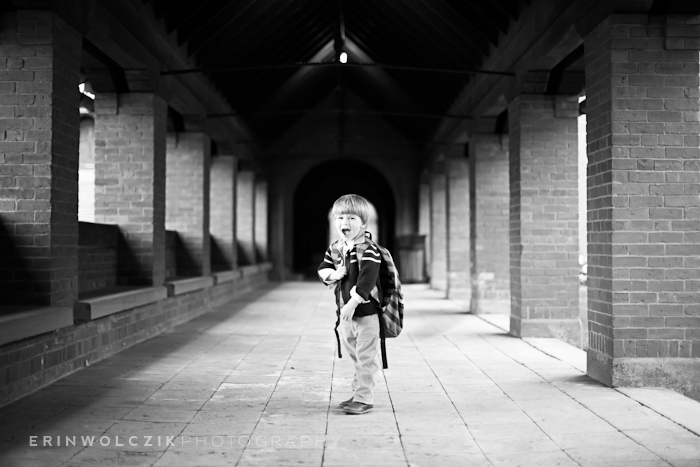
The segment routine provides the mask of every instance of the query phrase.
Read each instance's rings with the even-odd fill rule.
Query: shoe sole
[[[369,407],[371,408],[367,408],[360,411],[355,411],[346,409],[343,411],[347,414],[354,415],[358,415],[367,413],[372,411],[373,409],[373,407]]]

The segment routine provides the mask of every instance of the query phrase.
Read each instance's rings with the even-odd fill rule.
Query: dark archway
[[[380,237],[374,239],[384,246],[392,250],[395,234],[396,203],[393,192],[387,180],[377,169],[363,162],[348,160],[333,160],[319,165],[310,170],[301,180],[296,190],[294,198],[293,225],[294,238],[293,242],[294,260],[293,269],[297,272],[313,276],[327,246],[328,211],[336,199],[344,194],[355,193],[368,199],[377,209]]]

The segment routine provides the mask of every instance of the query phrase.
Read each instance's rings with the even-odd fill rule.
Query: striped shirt
[[[347,269],[347,273],[336,289],[336,293],[342,294],[342,303],[347,303],[351,296],[349,291],[355,286],[358,294],[365,300],[369,300],[369,303],[362,303],[356,308],[354,316],[367,316],[381,312],[380,304],[369,295],[376,284],[381,298],[381,287],[379,283],[379,273],[381,261],[381,254],[375,244],[370,244],[362,256],[360,265],[358,261],[355,246],[340,259],[341,264],[334,264],[330,246],[325,252],[324,259],[318,267],[318,271],[329,268],[336,269],[344,265]]]

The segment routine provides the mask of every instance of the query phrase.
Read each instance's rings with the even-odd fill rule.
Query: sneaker
[[[362,414],[367,413],[373,409],[373,404],[366,404],[359,402],[353,402],[348,403],[344,408],[344,412],[347,414]]]
[[[344,409],[342,408],[344,408],[348,405],[353,402],[353,397],[351,397],[351,398],[347,400],[340,403],[339,402],[338,408]]]

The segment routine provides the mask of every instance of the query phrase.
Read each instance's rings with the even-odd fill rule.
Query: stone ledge
[[[217,285],[229,282],[233,282],[241,279],[242,275],[241,270],[238,269],[234,270],[224,271],[213,273],[212,276],[213,276],[215,285]]]
[[[243,277],[249,277],[258,273],[270,271],[272,268],[272,263],[266,262],[264,263],[260,263],[252,265],[244,266],[240,268]]]
[[[214,279],[211,275],[191,278],[168,281],[164,284],[167,288],[167,296],[172,297],[195,291],[206,289],[214,285]]]
[[[4,313],[8,313],[0,317],[0,345],[16,341],[56,330],[73,325],[74,322],[73,311],[70,307],[26,307],[0,307],[0,310]]]
[[[74,312],[75,321],[88,321],[144,305],[156,302],[167,298],[167,292],[166,287],[153,287],[130,289],[82,299],[75,303]]]

